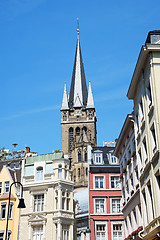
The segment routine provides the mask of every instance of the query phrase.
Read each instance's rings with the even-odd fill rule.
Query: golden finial
[[[79,31],[80,33],[79,24],[79,18],[77,18],[77,35],[79,39]]]

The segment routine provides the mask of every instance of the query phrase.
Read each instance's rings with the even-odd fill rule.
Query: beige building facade
[[[135,140],[136,146],[137,158],[139,169],[140,189],[142,205],[143,226],[143,230],[140,235],[144,239],[158,239],[158,236],[160,236],[160,153],[160,105],[160,79],[159,81],[160,73],[160,31],[153,31],[149,33],[145,45],[142,46],[137,62],[127,95],[129,99],[133,99],[134,103],[135,129]]]
[[[89,87],[88,91],[87,88],[84,69],[79,38],[78,34],[75,59],[69,96],[68,98],[65,82],[61,112],[61,149],[64,153],[69,155],[71,159],[72,179],[75,183],[75,187],[86,187],[88,184],[88,173],[87,150],[87,145],[96,145],[96,118],[92,92],[91,88],[91,84],[89,81]]]
[[[71,175],[69,167],[69,160],[64,158],[62,152],[54,152],[54,153],[35,156],[26,158],[26,161],[23,167],[24,171],[23,180],[24,192],[24,196],[26,208],[21,210],[20,220],[20,224],[19,239],[22,240],[70,240],[74,239],[73,234],[74,220],[73,197],[73,191],[74,185],[71,179]]]

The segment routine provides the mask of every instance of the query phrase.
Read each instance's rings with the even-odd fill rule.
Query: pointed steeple
[[[64,84],[64,90],[63,97],[61,110],[68,110],[69,109],[68,102],[67,94],[66,85],[66,81]]]
[[[87,106],[86,108],[93,108],[91,109],[95,108],[94,105],[93,96],[91,88],[91,81],[89,81],[89,88],[88,93]]]
[[[74,107],[86,107],[87,103],[87,99],[88,93],[86,83],[84,68],[83,63],[81,51],[79,37],[79,27],[78,25],[77,32],[77,42],[75,58],[71,84],[69,102],[69,108],[71,109]]]

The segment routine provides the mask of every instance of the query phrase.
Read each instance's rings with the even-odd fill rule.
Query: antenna
[[[77,18],[77,37],[79,40],[79,31],[80,33],[79,24],[79,18]]]

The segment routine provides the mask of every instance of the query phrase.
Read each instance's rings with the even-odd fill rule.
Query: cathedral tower
[[[77,30],[77,42],[75,58],[72,77],[71,85],[70,89],[70,93],[67,97],[66,83],[65,82],[61,111],[61,148],[64,153],[71,155],[72,161],[71,165],[72,171],[72,179],[75,183],[76,187],[87,186],[88,182],[88,172],[87,149],[87,145],[96,145],[96,122],[95,109],[91,87],[91,83],[89,80],[89,87],[88,91],[87,88],[84,69],[81,51],[79,37],[79,27]]]

